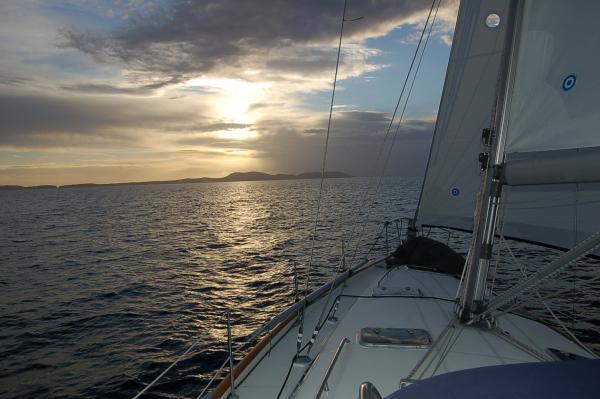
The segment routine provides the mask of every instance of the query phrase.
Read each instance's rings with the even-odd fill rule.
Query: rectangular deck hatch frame
[[[394,328],[366,327],[361,329],[358,335],[358,341],[360,345],[368,347],[388,347],[411,348],[428,348],[433,342],[431,337],[427,330],[410,328]]]

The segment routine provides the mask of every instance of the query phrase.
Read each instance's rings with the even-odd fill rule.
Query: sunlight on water
[[[318,187],[318,180],[295,181],[136,186],[0,192],[0,262],[4,270],[0,278],[0,357],[2,361],[0,397],[131,397],[197,339],[201,339],[201,346],[168,374],[166,379],[153,390],[154,397],[188,397],[197,395],[216,367],[226,358],[226,331],[224,321],[214,322],[227,309],[231,309],[236,345],[294,300],[292,262],[297,264],[304,282]],[[328,280],[340,259],[342,237],[348,238],[351,231],[360,231],[352,222],[369,217],[357,259],[361,260],[379,229],[379,222],[413,214],[420,182],[390,178],[371,210],[357,208],[366,178],[328,180],[315,250],[314,268],[311,279],[313,288]],[[570,308],[575,299],[553,304],[572,317],[572,327],[589,340],[598,340],[598,292],[578,299],[576,311]],[[432,235],[465,252],[468,240],[465,235],[431,231]],[[519,274],[508,261],[498,271],[497,289],[505,288]],[[516,246],[515,251],[528,259],[547,258],[548,251]],[[585,265],[580,265],[578,282],[588,272]],[[567,278],[557,286],[579,284]]]
[[[177,386],[158,386],[156,392],[184,395],[196,392],[224,357],[225,328],[223,322],[214,325],[214,321],[227,308],[233,309],[234,335],[238,340],[249,334],[293,301],[293,261],[302,272],[307,262],[318,183],[315,179],[294,181],[112,187],[2,192],[1,227],[1,260],[5,270],[0,281],[1,306],[0,331],[3,365],[0,388],[0,396],[83,396],[87,397],[130,396],[185,349],[190,342],[201,337],[207,353],[193,355],[170,373],[166,381],[178,381]],[[356,194],[365,184],[365,179],[341,179],[328,182],[315,254],[313,281],[315,286],[325,281],[337,263],[342,234],[356,215]],[[372,241],[377,222],[406,214],[414,207],[419,182],[390,180],[377,207],[372,211],[366,237]]]

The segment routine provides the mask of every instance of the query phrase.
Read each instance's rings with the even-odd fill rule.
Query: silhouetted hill
[[[55,189],[59,187],[52,185],[46,185],[30,186],[10,185],[0,185],[0,191],[16,190],[29,189],[50,189],[52,188]]]
[[[248,181],[290,180],[297,179],[317,179],[321,177],[321,172],[307,172],[296,175],[290,174],[271,174],[253,171],[251,172],[235,172],[221,178],[210,178],[206,177],[196,178],[187,178],[175,180],[161,181],[130,182],[120,183],[107,183],[103,184],[91,183],[86,183],[66,185],[60,186],[60,188],[76,188],[93,187],[110,186],[133,185],[166,184],[193,183],[225,182]],[[15,190],[37,188],[57,188],[57,186],[47,185],[43,186],[27,187],[15,185],[0,186],[0,190]],[[347,178],[354,176],[341,172],[334,172],[325,173],[327,178]]]
[[[234,172],[221,179],[224,181],[251,181],[274,180],[281,180],[297,178],[293,175],[280,174],[272,175],[267,173],[261,172]]]
[[[321,178],[321,172],[306,172],[295,176],[296,179],[312,179]],[[334,172],[326,172],[325,175],[326,178],[341,178],[354,177],[352,176],[342,172],[338,172],[332,171]]]

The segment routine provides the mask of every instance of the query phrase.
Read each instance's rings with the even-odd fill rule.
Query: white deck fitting
[[[456,324],[444,338],[439,337],[454,317],[454,302],[439,299],[419,298],[351,298],[343,297],[337,314],[338,323],[325,323],[310,354],[314,362],[309,368],[294,366],[281,398],[315,398],[339,344],[345,338],[351,340],[343,349],[328,381],[329,390],[323,393],[322,398],[356,398],[361,382],[371,381],[384,397],[397,390],[401,379],[406,378],[428,349],[377,347],[366,347],[359,344],[357,336],[362,327],[376,327],[418,328],[427,330],[435,342],[440,339],[435,351],[448,351],[441,360],[438,355],[425,362],[414,375],[412,379],[420,379],[452,371],[491,365],[550,360],[545,349],[552,347],[588,357],[585,351],[547,326],[519,316],[509,314],[498,318],[499,327],[524,344],[524,348],[492,331]],[[345,287],[339,286],[332,295],[327,310],[336,296],[342,291],[346,295],[372,296],[379,283],[389,292],[408,288],[421,290],[424,296],[453,299],[457,289],[458,279],[445,275],[403,267],[391,270],[376,266],[350,278]],[[266,348],[242,374],[236,381],[236,393],[240,399],[276,398],[296,350],[297,323],[291,324],[273,341],[269,352]],[[304,343],[308,342],[323,306],[324,298],[307,308],[305,319]],[[304,374],[304,381],[298,383]]]

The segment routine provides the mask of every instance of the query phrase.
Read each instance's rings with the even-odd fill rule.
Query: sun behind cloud
[[[251,124],[256,122],[256,118],[255,111],[251,113],[251,105],[262,102],[265,96],[265,92],[271,85],[267,83],[257,82],[251,82],[238,79],[224,78],[211,78],[201,77],[192,79],[185,83],[188,88],[197,89],[215,94],[213,106],[213,111],[215,117],[230,123],[247,124]],[[249,137],[250,132],[245,129],[236,129],[235,134],[230,135],[236,137],[245,138]]]
[[[141,1],[90,1],[83,5],[61,0],[27,2],[10,0],[0,2],[0,142],[0,184],[56,184],[166,179],[205,176],[218,176],[240,170],[261,170],[269,172],[300,173],[318,168],[326,127],[339,33],[340,1],[300,2],[279,2],[279,8],[263,1],[208,0],[201,2],[160,2],[160,8],[146,9]],[[335,104],[348,104],[347,112],[335,111],[328,167],[359,175],[365,172],[382,132],[389,123],[389,113],[414,44],[399,40],[417,31],[429,8],[427,4],[410,0],[383,0],[376,2],[349,2],[348,15],[365,17],[345,29]],[[409,111],[408,116],[420,118],[434,114],[443,79],[426,80],[418,112]],[[399,159],[423,158],[424,151],[403,143]],[[427,65],[446,65],[449,48],[444,43]],[[450,33],[451,12],[434,36]],[[415,137],[428,141],[419,129]]]

